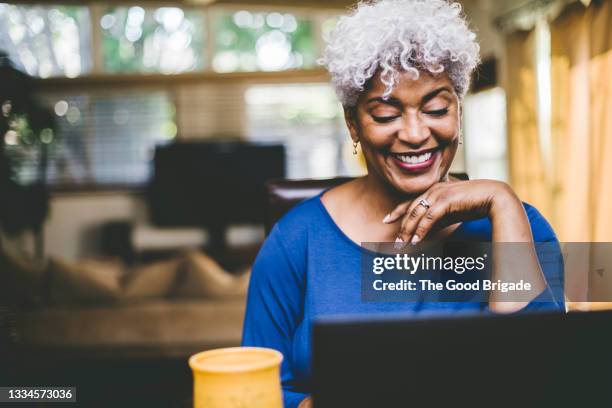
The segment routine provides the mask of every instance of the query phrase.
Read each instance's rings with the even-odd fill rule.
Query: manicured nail
[[[411,240],[411,244],[413,245],[415,245],[419,242],[419,238],[418,235],[414,234]]]
[[[403,246],[403,240],[399,237],[397,237],[395,241],[394,248],[395,249],[401,249]]]
[[[383,219],[382,222],[384,223],[388,223],[391,218],[391,214],[387,214]]]

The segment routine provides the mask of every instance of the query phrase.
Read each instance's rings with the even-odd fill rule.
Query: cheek
[[[395,131],[389,126],[382,126],[372,123],[367,123],[362,126],[361,136],[363,144],[370,146],[375,149],[384,147],[389,145],[393,143]]]
[[[433,134],[447,143],[451,142],[459,136],[459,132],[460,130],[459,125],[459,121],[456,119],[450,119],[448,120],[439,121],[430,124],[430,128]]]

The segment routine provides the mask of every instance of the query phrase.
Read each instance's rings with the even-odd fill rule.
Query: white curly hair
[[[399,68],[412,73],[414,78],[418,80],[419,70],[428,71],[434,75],[446,72],[461,100],[469,88],[470,77],[480,60],[479,53],[480,49],[474,32],[470,30],[459,3],[445,0],[376,0],[358,3],[349,14],[340,18],[336,26],[325,39],[327,44],[323,57],[319,61],[329,72],[338,97],[344,106],[354,107],[368,80],[379,70],[381,81],[387,86],[383,97],[388,98],[399,79]]]

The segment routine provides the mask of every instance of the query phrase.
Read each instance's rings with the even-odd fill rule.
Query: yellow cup
[[[280,379],[280,367],[283,357],[281,353],[273,349],[250,347],[235,347],[212,350],[198,353],[190,357],[189,364],[193,372],[194,382],[194,408],[283,408]]]

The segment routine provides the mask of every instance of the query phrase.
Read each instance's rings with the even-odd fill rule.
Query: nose
[[[417,148],[423,145],[431,135],[430,129],[426,125],[419,117],[418,113],[414,112],[404,114],[402,117],[401,126],[397,133],[397,136],[399,140],[409,145],[410,147]]]

